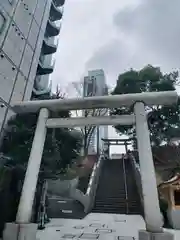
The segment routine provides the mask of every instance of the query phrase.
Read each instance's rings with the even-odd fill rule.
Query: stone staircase
[[[92,212],[99,213],[103,213],[126,214],[139,214],[142,212],[141,209],[140,199],[138,193],[134,177],[133,176],[133,170],[129,161],[129,159],[124,160],[122,159],[118,159],[114,160],[106,160],[103,165],[101,174],[97,190],[94,207]]]

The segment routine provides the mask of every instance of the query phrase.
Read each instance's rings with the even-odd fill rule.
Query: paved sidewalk
[[[145,224],[144,220],[141,216],[137,215],[129,215],[107,214],[101,214],[91,213],[81,220],[69,219],[52,219],[50,223],[46,225],[46,229],[42,231],[38,231],[37,240],[68,240],[72,239],[76,240],[80,239],[87,240],[91,240],[95,239],[102,240],[138,240],[138,230],[145,229]],[[175,237],[174,240],[180,240],[180,230],[163,229],[166,231],[173,233]]]
[[[142,217],[138,215],[128,215],[106,214],[100,214],[92,213],[88,215],[82,220],[62,219],[51,219],[51,223],[47,224],[46,229],[38,232],[37,237],[38,240],[49,240],[54,239],[52,240],[71,239],[81,239],[88,240],[92,239],[107,240],[138,240],[138,229],[145,229],[145,225],[144,221]]]

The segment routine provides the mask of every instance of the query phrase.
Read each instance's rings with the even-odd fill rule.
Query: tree
[[[74,159],[75,159],[79,156],[81,145],[81,139],[71,133],[73,132],[66,128],[56,129],[48,129],[42,158],[41,171],[45,177],[51,177],[60,174],[61,172],[65,172],[69,165],[71,165]],[[26,167],[31,148],[35,130],[38,117],[38,113],[24,113],[22,114],[18,114],[11,118],[8,122],[7,127],[5,130],[3,142],[1,148],[1,152],[12,159],[11,163],[15,165]],[[50,117],[70,117],[70,111],[60,111],[57,113],[50,112]],[[45,99],[63,98],[60,91],[57,90],[56,94],[50,95],[45,97],[43,96],[40,98]]]
[[[176,84],[178,84],[178,72],[165,73],[165,74],[160,71],[160,68],[149,65],[138,71],[131,69],[128,71],[119,75],[116,86],[112,93],[113,95],[118,94],[138,93],[145,92],[170,91],[175,89]],[[177,136],[179,133],[180,126],[179,117],[180,112],[179,103],[172,106],[151,106],[153,107],[146,106],[147,115],[151,141],[152,145],[159,146],[164,142],[168,143],[172,137],[173,134]],[[130,136],[135,136],[135,128],[132,126],[119,126],[115,126],[118,133],[123,134]],[[129,108],[123,107],[111,110],[111,113],[116,115],[129,114],[133,113],[133,106]]]
[[[15,221],[16,214],[18,206],[25,173],[31,148],[38,117],[38,113],[25,113],[23,114],[16,114],[9,120],[5,129],[3,142],[1,146],[0,163],[0,203],[3,210],[0,219],[0,237],[1,237],[5,222],[11,222]],[[58,178],[67,172],[73,163],[79,156],[82,145],[82,140],[79,135],[73,133],[72,129],[64,128],[59,129],[48,129],[45,144],[40,172],[37,186],[34,204],[34,208],[35,215],[31,217],[33,221],[38,221],[38,214],[40,203],[40,197],[42,193],[42,188],[44,179],[51,178]],[[46,94],[33,99],[55,99],[64,97],[59,89],[57,89],[56,94],[50,95],[51,94]],[[60,111],[56,113],[50,112],[50,117],[69,117],[71,116],[69,111]]]
[[[72,82],[71,85],[75,91],[75,96],[78,97],[88,97],[95,96],[96,94],[97,89],[96,88],[95,78],[93,79],[89,79],[89,81],[85,81],[84,79],[79,82]],[[99,127],[95,126],[86,126],[81,128],[80,128],[83,138],[83,155],[86,156],[87,156],[89,147],[93,134],[97,134],[97,154],[99,150]],[[75,114],[77,116],[82,116],[87,117],[92,116],[90,117],[102,116],[106,115],[108,112],[108,110],[106,109],[93,109],[89,110],[83,110],[85,111],[80,110],[76,111]],[[107,86],[103,89],[104,95],[108,95],[108,86]]]

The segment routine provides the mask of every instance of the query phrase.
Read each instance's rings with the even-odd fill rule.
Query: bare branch
[[[87,135],[86,134],[86,139],[85,143],[84,148],[85,149],[87,150],[89,147],[89,146],[91,139],[92,136],[96,127],[97,126],[94,126],[90,128]]]

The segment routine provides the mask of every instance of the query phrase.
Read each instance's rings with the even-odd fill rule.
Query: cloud
[[[130,5],[116,12],[113,17],[113,23],[117,31],[116,39],[110,39],[110,41],[93,53],[91,57],[87,62],[86,67],[89,68],[99,67],[104,68],[108,76],[109,81],[115,80],[120,72],[124,71],[132,67],[135,68],[140,68],[147,64],[153,64],[161,67],[165,71],[170,71],[179,68],[180,62],[180,46],[179,42],[180,36],[180,13],[179,15],[180,4],[179,0],[168,1],[168,0],[144,0],[135,5]]]
[[[86,68],[89,69],[104,69],[109,83],[113,83],[115,81],[120,70],[126,69],[130,64],[129,62],[133,61],[133,52],[130,51],[130,49],[127,44],[120,39],[118,38],[114,38],[95,52],[91,57],[86,64]]]
[[[137,45],[140,45],[142,50],[144,49],[148,55],[148,53],[154,55],[154,59],[159,61],[167,66],[174,67],[179,67],[180,57],[180,48],[179,44],[180,34],[180,24],[179,26],[180,18],[179,10],[180,8],[180,0],[167,1],[169,0],[143,0],[141,4],[134,8],[127,8],[124,10],[117,13],[114,18],[114,23],[117,27],[119,31],[124,33],[127,38],[131,38],[135,41]]]
[[[112,19],[115,12],[127,6],[139,1],[140,0],[112,0],[111,2],[104,0],[66,0],[61,32],[59,36],[59,45],[58,50],[56,56],[56,63],[54,73],[50,76],[53,81],[53,87],[54,89],[58,83],[62,86],[66,85],[70,82],[74,81],[78,81],[87,71],[86,64],[93,54],[104,46],[112,40],[116,35],[116,28],[114,27]]]
[[[61,32],[59,38],[59,44],[58,51],[56,55],[56,63],[55,70],[52,76],[54,86],[58,83],[63,85],[69,82],[76,81],[80,79],[82,74],[84,74],[86,61],[90,58],[92,53],[102,45],[105,44],[112,34],[112,17],[115,10],[119,4],[119,0],[114,0],[114,5],[109,6],[108,2],[100,0],[97,3],[97,0],[70,0],[66,1],[64,15],[62,23],[62,27]]]

